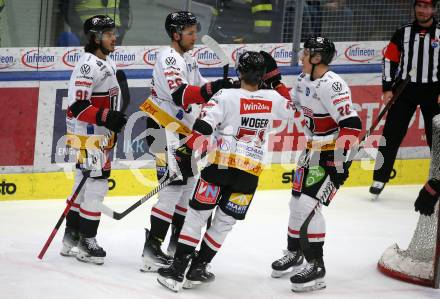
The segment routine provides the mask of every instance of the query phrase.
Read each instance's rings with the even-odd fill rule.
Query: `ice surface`
[[[64,200],[37,200],[0,202],[0,298],[124,298],[278,298],[403,298],[440,298],[440,290],[413,285],[386,277],[377,270],[376,264],[385,249],[394,243],[406,249],[416,225],[419,214],[414,212],[413,205],[420,186],[387,186],[378,202],[369,201],[368,187],[342,188],[329,207],[323,207],[327,222],[327,236],[324,251],[324,258],[327,270],[327,289],[307,294],[294,294],[290,289],[289,275],[279,279],[270,278],[270,263],[281,255],[286,246],[286,237],[288,210],[289,190],[273,191],[258,191],[246,219],[237,224],[227,238],[219,253],[213,261],[211,271],[216,274],[216,281],[193,290],[183,290],[177,294],[168,291],[157,283],[155,274],[146,274],[139,271],[144,240],[144,227],[148,224],[149,214],[154,198],[120,221],[116,221],[103,216],[97,238],[99,243],[108,253],[103,266],[80,263],[73,258],[59,256],[64,224],[41,262],[36,257],[64,208]],[[137,197],[107,198],[105,203],[119,212],[123,210],[138,199]]]

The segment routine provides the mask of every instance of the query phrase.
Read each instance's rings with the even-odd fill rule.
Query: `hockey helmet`
[[[262,54],[258,52],[252,51],[247,51],[242,54],[238,57],[236,65],[236,69],[241,76],[241,78],[250,83],[258,84],[262,80],[263,76],[266,72],[265,60]]]
[[[321,63],[324,64],[329,65],[333,59],[336,53],[335,45],[334,44],[330,39],[318,36],[314,37],[312,37],[307,39],[304,44],[304,48],[309,50],[310,52],[310,57],[311,57],[315,56],[313,55],[319,53],[321,56]]]
[[[179,12],[174,12],[169,14],[166,19],[165,24],[165,28],[170,38],[174,37],[173,36],[174,31],[175,32],[180,34],[185,28],[186,27],[190,26],[197,25],[197,30],[200,31],[200,25],[197,20],[197,18],[193,13],[186,11],[177,11]]]
[[[90,33],[104,33],[102,32],[113,30],[115,27],[115,23],[113,19],[108,16],[104,15],[97,15],[87,19],[84,23],[84,32],[86,35]]]

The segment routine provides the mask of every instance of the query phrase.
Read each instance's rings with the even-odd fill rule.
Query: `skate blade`
[[[313,281],[301,284],[297,284],[293,283],[291,285],[291,290],[294,292],[308,292],[312,291],[319,290],[326,288],[326,286],[325,282],[323,278],[319,279],[317,279]]]
[[[371,198],[370,196],[371,201],[378,201],[379,199],[380,194],[374,194],[370,193]]]
[[[64,248],[60,251],[60,255],[66,257],[76,257],[78,253],[78,250],[73,248],[69,249],[64,249]]]
[[[104,263],[104,257],[93,257],[89,255],[81,254],[83,253],[79,253],[76,255],[76,259],[79,261],[87,263],[92,263],[98,265],[103,265]]]
[[[182,285],[182,282],[179,282],[174,280],[170,278],[166,278],[159,275],[157,278],[158,283],[170,290],[177,293],[181,289]]]
[[[294,275],[300,271],[304,268],[303,261],[300,265],[294,266],[291,267],[286,270],[272,270],[271,277],[274,278],[280,278],[286,274],[289,274],[290,276]]]
[[[143,262],[144,263],[140,269],[141,272],[146,273],[157,273],[158,269],[163,267],[167,267],[170,266],[171,262],[170,264],[165,263],[155,262],[148,260],[147,261],[144,257]]]
[[[194,281],[187,279],[185,279],[185,280],[182,287],[184,289],[192,289],[197,287],[203,284],[210,283],[214,281],[215,279],[215,277],[211,278],[213,279],[202,281]]]
[[[193,281],[186,279],[183,284],[182,288],[185,289],[191,289],[196,288],[196,287],[201,285],[203,283],[200,281]]]

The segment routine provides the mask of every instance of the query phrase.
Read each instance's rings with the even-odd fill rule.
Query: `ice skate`
[[[99,246],[96,240],[96,238],[85,238],[81,237],[79,241],[78,248],[79,252],[76,256],[77,260],[84,262],[95,263],[93,264],[102,265],[104,262],[104,257],[106,256],[106,252],[104,251],[102,247]]]
[[[185,289],[190,289],[202,284],[211,282],[215,280],[215,275],[207,270],[208,268],[209,270],[209,264],[205,262],[200,263],[194,262],[193,261],[186,275],[186,279],[183,285],[184,290]]]
[[[285,255],[279,259],[278,259],[272,263],[272,272],[271,277],[275,278],[279,278],[283,276],[285,274],[295,270],[300,270],[302,266],[304,259],[304,258],[301,251],[293,251],[285,250],[284,253]]]
[[[326,274],[323,260],[320,258],[311,261],[305,268],[298,273],[294,275],[290,278],[291,284],[292,282],[291,288],[293,292],[306,292],[323,289],[326,287],[324,278]]]
[[[66,227],[62,242],[63,244],[62,248],[60,252],[61,255],[66,257],[75,256],[78,254],[78,247],[77,249],[79,239],[79,235],[77,231],[69,227]]]
[[[149,232],[146,228],[146,240],[145,242],[142,256],[143,264],[142,268],[139,270],[142,272],[156,272],[160,268],[169,266],[172,262],[173,258],[164,253],[161,248],[161,241],[154,239],[148,239]]]
[[[370,188],[369,191],[371,196],[371,200],[375,201],[376,200],[377,200],[380,194],[384,188],[385,184],[385,183],[377,181],[373,181],[373,183]]]
[[[183,257],[176,257],[173,262],[169,267],[163,267],[158,269],[158,275],[157,280],[160,284],[169,289],[177,293],[181,288],[183,284],[185,273],[192,255],[187,255]]]

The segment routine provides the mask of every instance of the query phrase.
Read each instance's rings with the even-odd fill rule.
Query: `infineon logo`
[[[290,64],[292,57],[293,53],[290,47],[284,46],[277,46],[269,52],[278,64]]]
[[[232,59],[235,63],[237,59],[238,58],[245,52],[249,50],[245,48],[247,47],[245,46],[241,46],[243,47],[240,47],[234,50],[231,55],[232,57]]]
[[[216,54],[211,50],[207,47],[203,47],[199,49],[198,49],[194,52],[193,56],[200,65],[208,66],[219,65],[221,62]]]
[[[270,113],[272,110],[272,103],[271,101],[256,99],[252,99],[240,98],[240,114],[244,114],[263,113]]]
[[[12,56],[6,56],[0,55],[0,69],[5,69],[10,67],[14,65],[15,63],[15,58]]]
[[[373,48],[361,47],[360,44],[355,44],[348,47],[347,48],[344,53],[346,58],[351,61],[358,62],[366,62],[370,61],[374,59],[379,55],[378,51]]]
[[[115,62],[117,67],[124,67],[132,65],[136,62],[136,54],[131,52],[125,51],[121,49],[118,49],[113,52],[109,54],[109,55],[114,62]]]
[[[83,53],[82,49],[74,49],[67,51],[62,57],[62,62],[66,65],[73,68],[79,60],[81,57]]]
[[[143,61],[147,64],[153,66],[154,66],[157,58],[157,54],[159,53],[158,48],[153,48],[146,51],[143,56]]]
[[[51,67],[55,65],[55,56],[53,55],[47,55],[43,53],[39,53],[37,49],[33,50],[30,50],[24,53],[21,58],[21,61],[24,66],[37,69],[42,69]]]

